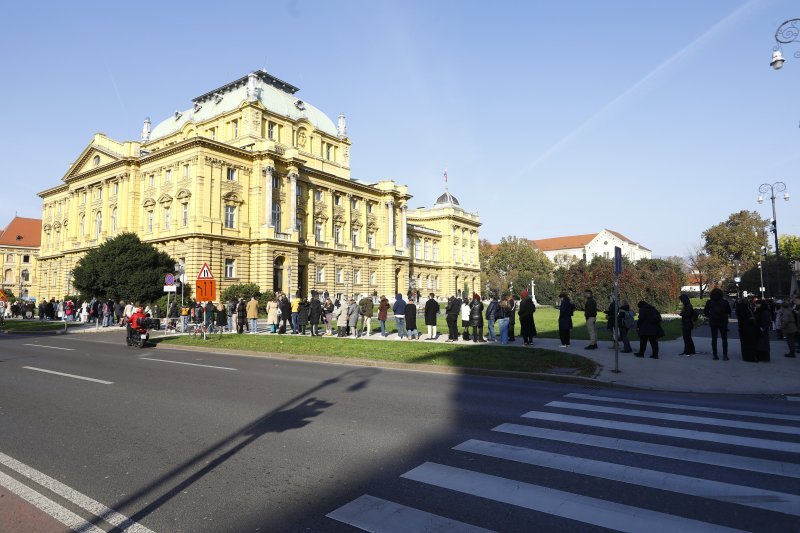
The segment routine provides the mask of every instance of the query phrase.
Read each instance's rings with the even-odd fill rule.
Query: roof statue
[[[144,121],[142,130],[141,137],[142,142],[148,142],[150,138],[151,130],[151,121],[149,117],[146,117]]]
[[[338,137],[343,138],[347,136],[346,125],[346,119],[343,113],[338,116],[337,131]]]

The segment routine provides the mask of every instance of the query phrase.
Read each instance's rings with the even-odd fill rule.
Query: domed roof
[[[447,189],[443,194],[438,197],[434,204],[435,205],[443,205],[450,204],[460,206],[460,204],[456,197],[450,194],[450,193]]]

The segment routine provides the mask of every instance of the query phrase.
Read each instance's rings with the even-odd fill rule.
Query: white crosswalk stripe
[[[571,521],[621,531],[672,531],[684,533],[695,531],[739,531],[738,517],[751,517],[743,529],[779,531],[800,531],[800,491],[795,480],[800,478],[800,463],[794,455],[800,453],[800,429],[791,424],[797,417],[788,414],[727,409],[717,407],[570,393],[563,400],[545,403],[546,410],[523,413],[519,424],[511,421],[493,428],[488,440],[474,437],[453,447],[451,454],[435,462],[425,462],[400,476],[405,480],[416,482],[441,495],[436,514],[428,512],[419,501],[405,506],[402,493],[387,500],[366,494],[330,513],[329,517],[368,531],[396,531],[399,524],[407,530],[445,531],[476,530],[460,515],[479,506],[512,506],[523,513],[533,513],[523,529],[536,530],[543,513],[550,520],[566,520],[561,528],[576,529]],[[495,522],[469,515],[483,527],[501,530],[509,528],[500,515]],[[649,424],[623,421],[630,417],[648,418]],[[706,449],[711,445],[729,446],[719,451]],[[576,416],[568,412],[578,410],[592,416]],[[767,421],[789,421],[785,426]],[[652,441],[667,438],[666,444]]]

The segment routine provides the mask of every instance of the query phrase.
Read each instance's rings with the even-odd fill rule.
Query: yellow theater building
[[[480,220],[477,214],[464,210],[447,190],[428,208],[409,209],[409,189],[391,180],[364,181],[350,176],[350,146],[344,114],[335,122],[315,107],[297,97],[298,88],[260,70],[194,98],[191,105],[153,126],[148,118],[144,123],[140,141],[117,142],[98,132],[56,186],[39,193],[43,204],[36,296],[58,298],[71,292],[72,271],[80,257],[89,249],[122,232],[132,232],[166,252],[183,265],[190,285],[205,262],[210,266],[220,291],[232,284],[253,282],[265,290],[305,294],[313,290],[345,295],[406,293],[411,289],[440,296],[478,290],[480,275],[478,244]]]

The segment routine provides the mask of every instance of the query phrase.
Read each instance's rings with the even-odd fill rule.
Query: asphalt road
[[[686,395],[601,389],[530,381],[463,376],[152,348],[126,348],[121,332],[89,335],[0,337],[0,531],[65,530],[53,513],[85,532],[88,523],[108,532],[114,523],[133,531],[355,531],[353,526],[376,531],[469,531],[470,527],[501,531],[704,531],[733,529],[778,532],[800,531],[800,402],[760,397]]]

